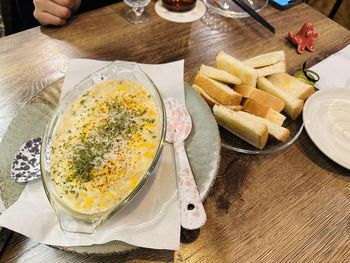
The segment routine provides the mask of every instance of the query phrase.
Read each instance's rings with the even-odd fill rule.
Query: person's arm
[[[64,25],[73,13],[79,8],[81,4],[81,0],[35,0],[33,1],[35,9],[33,14],[35,18],[40,24],[45,25]]]
[[[16,0],[16,5],[20,19],[20,21],[23,25],[23,27],[16,30],[16,32],[36,26],[41,25],[64,25],[73,12],[79,13],[88,11],[97,8],[118,2],[121,0]],[[53,7],[58,5],[59,7],[57,10]],[[71,11],[67,11],[68,8]]]

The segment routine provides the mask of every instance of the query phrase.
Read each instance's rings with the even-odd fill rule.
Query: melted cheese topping
[[[125,199],[138,184],[148,169],[156,152],[160,135],[160,128],[158,112],[153,100],[144,88],[134,81],[123,80],[107,81],[100,83],[80,97],[65,114],[54,137],[51,154],[51,171],[56,190],[62,200],[73,210],[87,214],[97,213],[113,207]]]

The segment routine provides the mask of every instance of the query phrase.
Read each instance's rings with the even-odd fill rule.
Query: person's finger
[[[40,24],[45,25],[52,25],[61,26],[65,24],[66,24],[66,20],[59,17],[58,17],[46,12],[40,12],[34,11],[34,17],[38,20]]]
[[[79,1],[77,0],[51,0],[54,2],[58,4],[59,5],[70,8],[72,10],[74,10],[78,8],[77,4],[81,5],[80,4],[80,0]]]
[[[35,11],[40,12],[46,12],[53,15],[54,16],[59,17],[63,19],[68,19],[71,15],[72,12],[71,12],[70,8],[63,6],[60,5],[50,0],[35,0],[34,3],[35,7]]]

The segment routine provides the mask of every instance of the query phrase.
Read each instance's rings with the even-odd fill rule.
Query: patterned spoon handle
[[[204,225],[206,221],[206,214],[198,191],[193,175],[188,159],[185,149],[183,140],[179,140],[174,142],[174,147],[176,163],[178,189],[179,193],[180,206],[181,222],[182,227],[189,230],[197,229]]]

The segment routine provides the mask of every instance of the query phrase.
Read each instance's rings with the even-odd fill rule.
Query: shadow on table
[[[105,256],[90,256],[89,259],[92,262],[127,262],[131,260],[137,261],[141,261],[141,260],[153,262],[157,261],[162,262],[173,262],[175,257],[175,252],[168,250],[157,250],[149,249],[139,248],[135,250],[122,255],[118,255],[108,256],[108,261]],[[181,229],[181,243],[186,244],[192,243],[199,237],[200,233],[200,229],[193,230],[189,230]]]
[[[181,228],[181,243],[188,244],[193,242],[199,237],[200,233],[200,229],[190,230],[188,230]]]
[[[333,161],[329,158],[321,151],[316,147],[316,146],[311,140],[304,129],[299,139],[299,146],[308,158],[315,164],[323,169],[327,170],[331,173],[348,178],[350,178],[350,171]]]
[[[250,173],[251,162],[253,162],[260,158],[258,155],[249,155],[237,153],[227,149],[222,148],[221,154],[222,153],[220,169],[216,181],[212,190],[210,194],[215,196],[216,208],[228,214],[230,208],[233,204],[233,202],[237,203],[234,205],[235,209],[239,209],[239,208],[244,202],[242,195],[247,178]]]
[[[93,255],[82,254],[78,254],[74,252],[69,252],[63,251],[57,252],[58,258],[64,257],[66,262],[76,262],[110,263],[119,262],[117,263],[130,262],[142,262],[146,261],[153,262],[173,262],[175,257],[175,252],[168,250],[160,250],[141,248],[139,248],[129,252],[122,254]],[[60,262],[59,260],[52,262]]]
[[[119,263],[132,261],[135,262],[141,261],[158,262],[173,262],[174,260],[174,251],[164,250],[162,250],[144,249],[141,248],[127,254],[122,255],[106,256],[93,256],[88,257],[89,262],[104,262],[102,263],[109,262],[121,262]]]

